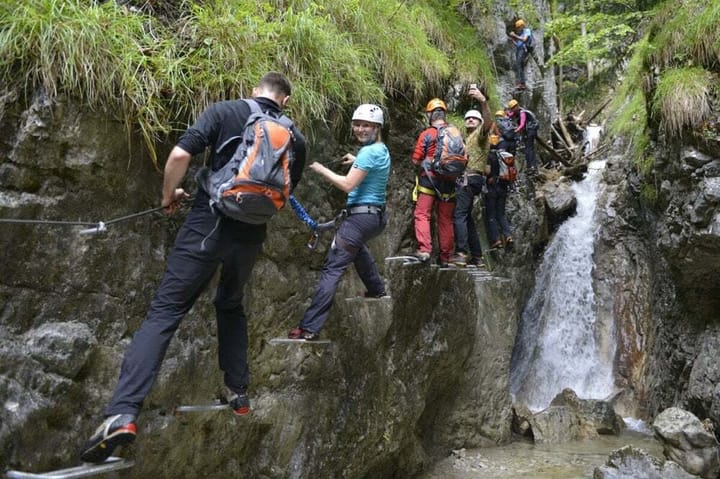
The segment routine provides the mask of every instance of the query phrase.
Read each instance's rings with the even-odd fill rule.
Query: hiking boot
[[[92,463],[101,463],[111,456],[116,447],[129,444],[133,442],[136,436],[136,431],[135,416],[130,414],[118,414],[106,418],[83,447],[80,454],[81,461]]]
[[[315,340],[319,338],[319,334],[310,332],[299,327],[296,327],[289,332],[288,337],[290,339],[299,339],[311,341],[309,340]]]
[[[467,262],[467,267],[483,268],[486,266],[484,262],[484,260],[482,256],[474,256]]]
[[[430,259],[431,255],[427,252],[417,251],[414,255],[418,260],[422,262],[426,262]]]
[[[467,264],[467,254],[466,254],[462,252],[457,252],[451,257],[450,262],[454,266],[461,267],[465,267]]]
[[[249,398],[246,392],[241,393],[237,393],[228,389],[228,393],[227,400],[229,405],[235,415],[242,416],[246,415],[250,413],[250,405]]]

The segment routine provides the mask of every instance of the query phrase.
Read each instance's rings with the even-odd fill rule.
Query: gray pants
[[[337,231],[331,248],[326,258],[311,304],[305,313],[300,325],[302,329],[315,333],[321,330],[327,319],[341,276],[348,267],[353,263],[359,276],[369,293],[374,296],[385,294],[385,288],[374,261],[366,245],[369,240],[379,235],[384,229],[387,223],[386,214],[363,213],[348,216]]]
[[[261,250],[265,232],[264,226],[249,225],[227,219],[220,219],[208,208],[194,206],[177,235],[174,247],[168,259],[165,273],[144,321],[134,336],[125,354],[118,383],[111,401],[104,412],[107,416],[117,414],[138,414],[158,374],[168,346],[181,321],[211,280],[220,264],[222,269],[214,303],[216,311],[219,363],[226,385],[237,393],[247,390],[249,378],[247,362],[247,323],[242,304],[244,286],[249,278],[256,259]]]

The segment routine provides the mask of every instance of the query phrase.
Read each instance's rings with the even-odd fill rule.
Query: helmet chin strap
[[[372,135],[367,141],[361,142],[362,146],[366,146],[372,144],[376,142],[378,137],[378,131],[377,129],[373,129],[373,133]]]

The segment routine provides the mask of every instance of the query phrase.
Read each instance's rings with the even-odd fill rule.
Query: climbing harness
[[[312,219],[300,202],[296,199],[294,195],[290,195],[289,201],[297,217],[311,228],[312,232],[310,238],[308,239],[307,246],[310,250],[315,250],[319,242],[319,234],[324,231],[333,230],[337,228],[347,214],[345,210],[342,210],[336,217],[329,221],[322,223],[318,223]]]

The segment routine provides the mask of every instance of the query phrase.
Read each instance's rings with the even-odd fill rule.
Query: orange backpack
[[[293,136],[291,131],[292,121],[284,115],[277,117],[263,112],[255,100],[244,100],[250,107],[251,113],[246,123],[242,137],[233,137],[219,147],[218,151],[240,139],[240,143],[231,159],[219,171],[212,172],[206,167],[197,173],[198,184],[209,194],[211,205],[222,214],[233,219],[253,224],[264,224],[278,211],[283,208],[290,193],[290,166],[293,160],[292,147]]]

